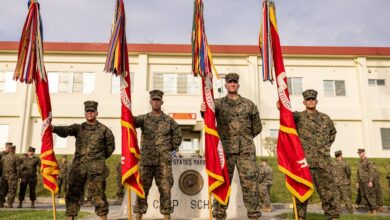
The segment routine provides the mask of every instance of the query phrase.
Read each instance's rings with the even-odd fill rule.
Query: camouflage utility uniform
[[[31,201],[35,201],[36,199],[36,193],[37,177],[37,173],[40,168],[40,160],[38,157],[34,156],[29,156],[23,159],[22,158],[21,172],[21,176],[20,174],[21,180],[20,184],[19,197],[19,201],[22,202],[24,201],[26,192],[27,186],[29,186],[29,196]]]
[[[273,182],[273,171],[271,167],[268,164],[264,166],[260,166],[259,179],[259,186],[258,190],[260,195],[260,200],[264,206],[262,207],[271,207],[270,194],[271,189]]]
[[[302,112],[294,112],[294,118],[302,145],[316,189],[320,197],[322,204],[322,208],[325,212],[325,216],[330,219],[339,217],[338,204],[334,194],[335,188],[332,171],[332,160],[330,154],[330,148],[335,139],[336,134],[336,130],[333,122],[328,115],[317,111],[314,113],[310,113],[306,110]],[[308,200],[302,203],[297,199],[298,216],[304,219],[306,215]]]
[[[1,183],[0,190],[0,205],[2,205],[5,201],[5,197],[7,197],[7,202],[9,206],[13,204],[14,202],[17,190],[18,182],[18,173],[20,170],[20,159],[16,156],[14,152],[10,152],[8,153],[3,155],[1,158],[0,162],[2,169]]]
[[[154,178],[160,194],[160,213],[166,215],[173,213],[173,208],[171,204],[171,189],[173,185],[172,162],[171,152],[177,150],[182,141],[182,133],[177,123],[169,116],[162,112],[162,114],[158,116],[153,115],[150,113],[134,117],[134,122],[136,127],[142,129],[141,142],[141,167],[140,172],[145,194],[145,199],[138,197],[134,211],[136,213],[145,214],[148,207],[147,201],[147,197]]]
[[[244,203],[247,210],[247,216],[250,218],[257,218],[261,216],[261,210],[259,202],[258,181],[258,169],[256,159],[256,152],[253,140],[262,130],[262,126],[257,107],[252,101],[240,96],[235,100],[230,100],[227,96],[215,100],[215,111],[218,127],[218,132],[226,155],[226,159],[230,182],[232,181],[235,166],[237,166],[240,181],[242,189]],[[226,218],[226,210],[228,206],[222,205],[215,200],[214,203],[213,215],[215,218],[222,219]]]
[[[336,191],[335,192],[335,196],[339,204],[339,209],[341,212],[341,206],[344,202],[347,209],[351,214],[353,211],[351,200],[352,196],[351,189],[351,169],[349,165],[346,161],[342,160],[337,160],[337,159],[333,161],[333,171],[335,187]]]
[[[8,153],[5,151],[1,151],[0,154],[0,188],[2,184],[2,177],[1,179],[2,173],[2,167],[1,158]],[[1,192],[1,188],[0,190]]]
[[[61,162],[59,166],[60,170],[60,173],[58,179],[58,195],[60,196],[61,194],[62,188],[64,193],[66,196],[67,190],[67,185],[68,173],[69,165],[67,160],[65,160],[62,164]]]
[[[116,195],[117,199],[122,200],[124,196],[124,186],[122,184],[122,164],[121,160],[117,163],[116,170],[116,179],[117,187],[117,191]]]
[[[109,211],[109,207],[104,189],[105,179],[105,159],[111,156],[115,148],[115,141],[112,131],[104,125],[97,121],[96,124],[91,125],[85,122],[81,124],[75,124],[68,126],[54,126],[52,131],[62,137],[73,136],[76,138],[76,146],[74,158],[72,163],[70,166],[70,173],[68,177],[68,184],[67,193],[65,198],[66,202],[66,216],[76,216],[80,208],[81,190],[85,185],[88,178],[91,182],[90,188],[92,195],[92,201],[95,207],[95,213],[99,216],[107,215]]]
[[[372,211],[377,209],[377,195],[376,191],[375,186],[376,168],[374,163],[366,158],[362,160],[360,160],[360,161],[357,172],[357,180],[359,185],[359,189],[361,196],[361,198],[366,200],[369,210]],[[369,182],[373,182],[374,186],[370,188],[368,185]]]

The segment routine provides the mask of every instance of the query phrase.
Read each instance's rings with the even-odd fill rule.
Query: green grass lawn
[[[376,216],[358,215],[343,215],[338,219],[343,220],[380,220],[389,219],[389,217],[387,216]],[[326,220],[326,217],[322,214],[311,213],[307,213],[307,219],[314,220]],[[278,215],[279,218],[289,220],[294,220],[294,214],[292,213],[283,213],[285,214]]]
[[[52,211],[36,210],[30,211],[32,210],[25,210],[11,211],[1,210],[0,213],[0,219],[15,220],[25,219],[28,220],[46,220],[53,219],[53,215]],[[65,220],[66,218],[65,214],[62,210],[62,212],[57,212],[56,216],[58,220]],[[89,216],[94,214],[83,212],[79,212],[78,215],[78,219],[81,219],[88,216]]]
[[[292,199],[291,195],[287,190],[285,186],[285,182],[284,175],[278,170],[277,165],[277,161],[275,157],[269,157],[268,160],[274,171],[274,182],[273,186],[271,190],[271,201],[275,203],[291,203]],[[390,193],[387,180],[385,177],[388,171],[388,163],[390,159],[384,158],[375,158],[371,160],[373,160],[376,164],[380,174],[380,178],[382,186],[385,205],[390,205],[389,197]],[[110,168],[110,174],[107,180],[107,188],[106,193],[108,198],[115,198],[117,188],[116,183],[116,174],[115,167],[117,162],[120,158],[120,155],[112,155],[106,162]],[[347,158],[352,170],[352,182],[355,183],[356,181],[356,175],[357,165],[359,162],[359,158]],[[42,186],[41,178],[38,178],[39,180],[37,192],[38,196],[50,196],[49,192]],[[314,193],[310,200],[311,202],[318,203],[320,202],[319,198],[317,193]],[[353,201],[355,201],[356,195],[356,190],[353,183],[352,189],[353,195]],[[60,156],[56,157],[60,159]]]

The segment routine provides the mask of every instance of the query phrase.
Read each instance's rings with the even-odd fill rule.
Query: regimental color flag
[[[53,148],[53,139],[51,127],[52,113],[48,82],[46,71],[44,66],[43,51],[43,37],[42,22],[40,14],[39,3],[34,0],[28,2],[29,11],[22,31],[21,39],[19,44],[18,59],[13,80],[28,84],[35,83],[37,102],[38,109],[41,115],[42,120],[41,137],[41,175],[42,173],[44,187],[54,194],[58,192],[57,178],[59,174],[59,171],[57,162]]]
[[[202,79],[202,88],[203,100],[206,104],[206,111],[204,115],[205,145],[206,171],[208,175],[209,191],[218,202],[224,205],[227,205],[229,198],[231,188],[230,185],[224,150],[217,131],[215,115],[215,108],[212,82],[213,72],[218,76],[212,62],[212,56],[207,41],[204,24],[203,9],[203,4],[202,0],[195,0],[194,5],[194,10],[192,36],[192,71],[195,76],[199,75]]]
[[[137,136],[132,115],[131,102],[130,73],[125,26],[126,26],[125,11],[123,0],[116,0],[116,7],[113,24],[113,28],[109,45],[109,49],[104,71],[107,72],[112,73],[120,77],[121,114],[122,142],[122,184],[135,192],[140,198],[145,198],[145,194],[140,177],[139,168],[140,151],[138,145]]]
[[[306,161],[304,152],[298,136],[292,112],[283,60],[280,42],[276,20],[276,16],[274,2],[269,0],[263,0],[263,8],[262,25],[260,35],[260,47],[262,55],[264,80],[272,80],[272,65],[275,69],[278,96],[280,104],[280,126],[277,145],[277,151],[279,170],[286,175],[286,186],[291,193],[302,202],[308,199],[313,194],[313,183],[308,165]]]

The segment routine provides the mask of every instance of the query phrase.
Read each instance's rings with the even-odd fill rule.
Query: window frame
[[[347,91],[346,80],[342,79],[324,79],[323,82],[323,86],[324,96],[327,97],[346,97],[347,95]],[[343,95],[337,95],[336,81],[337,82],[343,82],[344,88]],[[332,82],[332,93],[330,96],[327,92],[325,85],[326,82]]]
[[[289,88],[288,89],[290,97],[291,95],[294,96],[302,95],[303,91],[303,77],[287,77],[287,84]],[[299,79],[301,80],[300,84],[301,88],[299,89],[302,91],[295,93],[294,90],[295,87],[293,87],[294,83],[291,81],[297,80]],[[288,82],[290,79],[290,83]]]
[[[381,141],[382,145],[382,150],[390,150],[390,128],[380,128]],[[385,134],[384,136],[384,132],[388,132]]]
[[[201,84],[200,77],[195,77],[192,73],[186,72],[153,72],[151,75],[151,86],[152,90],[154,89],[158,89],[164,92],[164,95],[171,96],[192,96],[199,95],[201,92]],[[167,90],[164,86],[164,74],[175,75],[176,88],[172,88],[171,90],[175,92],[167,91]],[[180,93],[180,90],[184,90],[183,88],[179,86],[179,75],[181,76],[186,75],[187,77],[185,77],[186,81],[185,88],[186,93]],[[194,87],[196,88],[194,89],[189,89],[188,85],[189,85],[188,77],[193,77],[194,77],[192,82],[197,81],[198,81],[198,85]],[[157,74],[161,75],[162,79],[161,86],[156,86],[156,84],[155,79]],[[190,94],[189,91],[193,91]]]

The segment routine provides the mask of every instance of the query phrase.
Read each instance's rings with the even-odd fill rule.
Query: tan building
[[[357,148],[366,147],[369,157],[390,157],[390,48],[315,47],[283,47],[285,63],[293,109],[303,110],[301,91],[312,88],[319,92],[319,110],[328,114],[334,119],[338,133],[331,152],[342,149],[346,156],[355,157]],[[99,120],[114,130],[117,147],[115,153],[120,154],[120,112],[119,79],[103,72],[107,49],[107,44],[80,43],[45,43],[45,65],[48,73],[53,113],[53,125],[65,125],[83,122],[83,101],[88,100],[95,100],[99,102]],[[184,142],[180,149],[182,154],[203,151],[202,122],[199,112],[201,97],[200,79],[191,75],[191,45],[134,44],[129,44],[129,53],[132,82],[132,105],[135,116],[149,111],[148,91],[159,88],[165,92],[163,111],[175,117],[184,131]],[[36,105],[33,85],[28,86],[12,81],[13,72],[16,66],[18,42],[0,42],[0,147],[7,141],[15,142],[19,153],[25,151],[29,145],[40,148],[40,135],[41,119]],[[258,46],[211,46],[216,67],[221,76],[233,71],[240,75],[240,94],[252,100],[259,108],[264,128],[260,136],[255,139],[258,155],[268,155],[264,140],[277,137],[279,112],[274,108],[277,97],[275,85],[262,82],[261,71],[261,59]],[[74,152],[74,138],[70,137],[65,139],[54,136],[55,152],[61,154]],[[215,97],[225,96],[223,79],[214,79]]]

